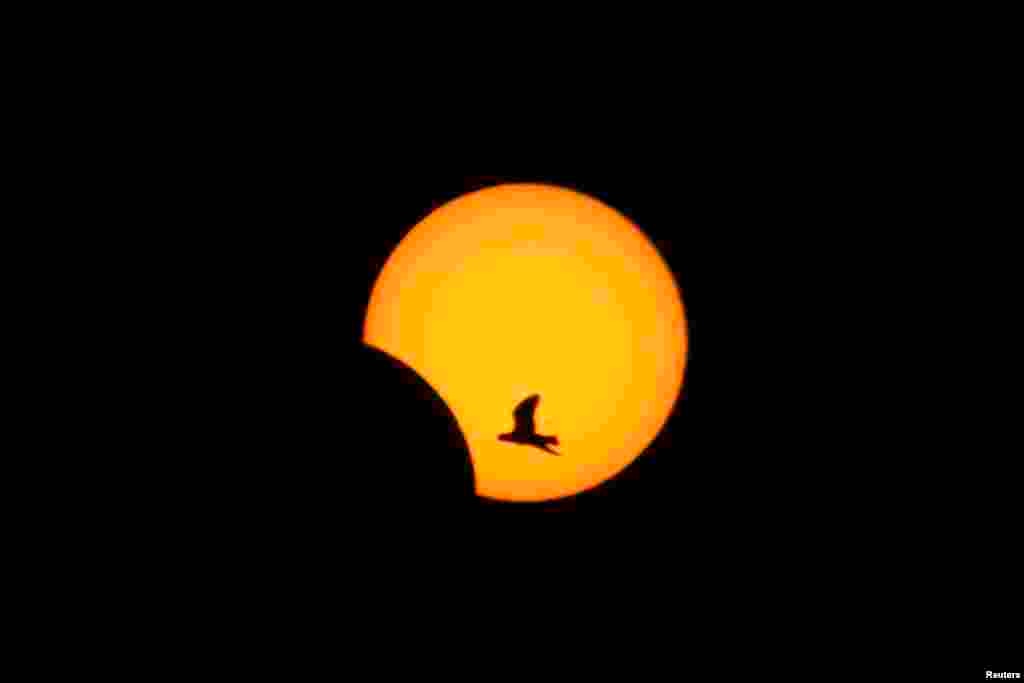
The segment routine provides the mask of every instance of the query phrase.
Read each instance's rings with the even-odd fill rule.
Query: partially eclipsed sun
[[[686,320],[680,293],[669,268],[640,229],[619,213],[589,196],[551,185],[515,184],[492,187],[460,197],[432,212],[406,235],[384,266],[373,288],[364,329],[364,342],[398,358],[418,372],[448,404],[469,444],[479,496],[506,501],[542,501],[574,495],[617,475],[649,446],[666,422],[682,388],[687,348]],[[537,433],[557,435],[559,455],[497,439],[514,428],[513,409],[532,393],[541,395],[535,416]]]

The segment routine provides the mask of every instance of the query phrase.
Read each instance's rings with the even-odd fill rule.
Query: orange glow
[[[471,451],[479,496],[507,501],[538,501],[560,498],[592,488],[620,472],[646,449],[665,423],[682,388],[687,346],[686,322],[679,289],[653,244],[625,217],[599,201],[571,190],[545,185],[515,184],[492,187],[460,197],[434,211],[408,233],[384,266],[373,289],[364,328],[364,342],[404,361],[430,383],[454,413]],[[536,414],[537,433],[558,435],[560,456],[496,439],[513,427],[512,412],[517,403],[534,392],[542,396]]]

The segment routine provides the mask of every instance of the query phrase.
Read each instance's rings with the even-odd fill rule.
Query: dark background
[[[286,295],[275,306],[294,327],[302,416],[320,415],[307,451],[286,436],[287,450],[300,462],[320,447],[313,488],[326,510],[335,506],[337,485],[354,474],[360,507],[375,510],[362,528],[391,530],[397,538],[424,537],[410,529],[445,528],[453,517],[502,559],[494,562],[535,573],[538,565],[636,569],[656,586],[650,600],[672,604],[692,590],[693,609],[724,619],[722,605],[763,615],[763,627],[793,610],[808,622],[839,623],[854,630],[906,628],[909,641],[942,624],[962,625],[998,607],[1003,566],[978,562],[1006,542],[1010,512],[1009,484],[994,473],[1007,466],[994,454],[965,450],[961,460],[898,435],[908,425],[887,409],[892,372],[861,349],[883,345],[869,307],[844,309],[832,286],[866,253],[874,232],[859,232],[858,223],[888,202],[864,198],[873,176],[850,197],[848,182],[870,172],[853,160],[840,171],[815,159],[822,150],[760,139],[755,131],[735,132],[728,119],[690,128],[692,141],[678,141],[662,127],[655,139],[607,134],[611,145],[583,154],[545,138],[516,153],[459,154],[451,141],[353,180],[349,175],[314,186],[322,197],[286,220],[291,227],[282,243],[268,231],[269,268],[278,268]],[[356,343],[374,275],[408,229],[440,204],[481,186],[514,181],[546,182],[578,189],[604,201],[641,225],[669,264],[684,294],[691,344],[683,394],[667,426],[647,452],[615,479],[577,497],[545,504],[509,504],[466,499],[458,434],[442,433],[443,406],[415,399],[407,373],[380,374]],[[849,141],[827,138],[828,154],[858,158]],[[307,469],[295,473],[295,499],[308,501]],[[452,461],[443,474],[430,462]],[[419,432],[416,420],[436,425]]]
[[[996,346],[1015,356],[1017,139],[1013,38],[995,35],[1015,22],[938,8],[827,13],[795,8],[692,7],[659,18],[614,6],[607,27],[589,23],[599,6],[567,18],[508,7],[445,17],[435,5],[423,7],[451,36],[395,7],[375,27],[354,7],[290,16],[279,7],[165,12],[153,17],[95,10],[50,12],[12,53],[25,92],[12,91],[11,139],[29,151],[12,165],[11,196],[29,184],[26,234],[40,244],[37,261],[13,247],[7,256],[32,271],[11,288],[15,303],[37,290],[53,294],[23,330],[39,335],[42,362],[27,366],[45,409],[26,458],[13,447],[10,459],[40,475],[6,482],[29,501],[14,508],[15,528],[32,537],[31,550],[10,555],[36,564],[43,590],[60,609],[34,609],[41,622],[103,639],[105,665],[135,650],[119,638],[128,633],[159,652],[142,663],[160,667],[202,653],[259,668],[277,653],[290,675],[307,660],[344,670],[407,663],[420,675],[504,670],[554,653],[577,679],[588,662],[606,677],[757,680],[800,672],[813,679],[983,680],[984,669],[1020,671],[1020,449],[1012,429],[1019,390]],[[683,396],[657,442],[621,475],[587,494],[543,506],[483,503],[472,496],[463,444],[444,406],[413,374],[359,344],[359,332],[375,274],[407,230],[437,206],[470,190],[508,181],[550,182],[590,193],[630,217],[651,237],[677,276],[688,314],[690,350]],[[124,627],[115,637],[101,626],[104,617]]]
[[[1012,568],[1002,553],[1017,532],[1012,454],[983,435],[960,436],[980,393],[951,393],[947,413],[925,409],[911,366],[930,351],[906,341],[897,321],[933,314],[920,302],[949,294],[958,326],[970,307],[954,287],[909,275],[937,238],[918,228],[959,226],[933,176],[919,170],[942,159],[921,116],[899,98],[914,100],[918,79],[879,80],[875,100],[851,97],[829,72],[704,49],[685,79],[664,73],[655,88],[639,89],[631,78],[590,66],[597,84],[490,96],[454,87],[459,69],[435,71],[384,98],[300,69],[205,72],[178,97],[134,95],[128,149],[115,162],[129,179],[115,188],[129,224],[146,226],[111,242],[134,282],[155,281],[154,289],[131,293],[132,329],[116,342],[125,355],[139,354],[127,396],[136,419],[128,442],[160,454],[116,469],[147,516],[146,535],[174,541],[183,570],[213,572],[226,593],[277,585],[253,610],[278,608],[293,598],[333,604],[364,590],[394,606],[429,603],[423,614],[447,613],[463,595],[488,596],[462,616],[474,625],[485,614],[508,614],[538,586],[562,616],[599,604],[598,624],[632,632],[655,618],[679,625],[667,638],[709,652],[726,666],[759,645],[789,663],[827,646],[877,659],[890,647],[910,668],[976,661],[971,653],[1001,652],[992,619],[1003,611]],[[493,183],[548,182],[584,191],[627,215],[653,240],[681,286],[688,319],[690,349],[682,397],[657,441],[625,472],[591,492],[548,504],[486,503],[470,495],[463,445],[444,407],[412,374],[361,347],[360,329],[375,275],[408,229],[444,202]],[[911,280],[909,292],[880,282],[889,268]],[[940,353],[933,372],[958,373],[955,360]]]

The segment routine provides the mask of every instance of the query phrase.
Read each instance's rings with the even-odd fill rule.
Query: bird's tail
[[[545,443],[557,445],[559,444],[558,436],[545,436],[544,439]]]

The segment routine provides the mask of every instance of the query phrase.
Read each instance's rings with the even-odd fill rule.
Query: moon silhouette
[[[373,379],[363,384],[358,394],[348,397],[349,413],[344,421],[348,433],[341,435],[341,441],[356,444],[352,452],[359,462],[350,462],[350,468],[360,471],[360,476],[351,479],[358,482],[387,482],[387,494],[395,504],[414,509],[421,515],[430,511],[457,508],[475,498],[475,479],[468,446],[453,414],[431,386],[412,369],[401,361],[378,349],[363,346],[359,360],[360,372]]]
[[[494,186],[459,197],[435,210],[408,233],[386,261],[373,287],[363,330],[363,343],[392,355],[421,375],[450,409],[466,439],[475,474],[475,491],[484,498],[507,501],[551,501],[591,489],[622,471],[649,446],[667,421],[682,388],[687,352],[686,316],[679,286],[652,242],[625,216],[592,197],[557,186],[524,183]],[[498,439],[513,428],[515,408],[532,395],[530,427],[542,436]],[[548,452],[555,442],[558,456]]]

